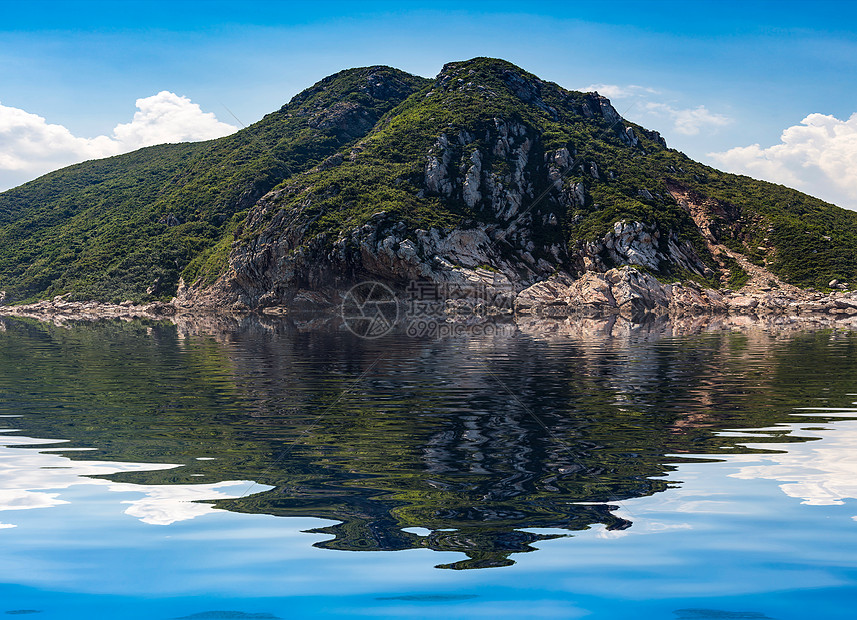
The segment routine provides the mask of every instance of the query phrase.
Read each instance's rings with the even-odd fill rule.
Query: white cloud
[[[204,113],[199,106],[186,97],[182,97],[168,91],[161,91],[156,95],[136,100],[137,110],[131,123],[116,125],[113,138],[129,148],[136,148],[169,142],[180,142],[210,139],[225,136],[237,130],[234,126],[218,121],[214,113]]]
[[[218,482],[210,484],[150,485],[110,482],[102,477],[120,472],[136,472],[165,470],[181,467],[176,464],[139,463],[123,462],[72,460],[66,456],[45,450],[20,450],[13,446],[37,446],[41,444],[55,444],[57,440],[45,440],[16,435],[3,435],[0,441],[0,512],[51,508],[70,503],[61,497],[65,490],[80,485],[105,486],[107,491],[119,493],[139,493],[142,497],[121,502],[130,505],[124,513],[150,524],[165,525],[202,516],[217,511],[209,502],[245,496],[252,485],[254,494],[270,491],[273,487],[244,480]],[[0,528],[15,527],[15,524],[0,523]]]
[[[673,123],[675,131],[686,136],[698,135],[702,129],[710,130],[730,124],[732,120],[727,116],[709,111],[704,105],[700,105],[695,108],[677,109],[667,104],[655,102],[648,102],[644,105],[646,110],[656,115],[669,118]]]
[[[650,88],[637,85],[627,85],[623,86],[611,84],[592,84],[576,90],[584,92],[597,92],[602,95],[611,99],[617,99],[638,96],[644,96],[650,94],[660,94],[657,90]]]
[[[20,109],[0,105],[0,170],[29,172],[53,167],[80,160],[117,154],[120,148],[119,142],[103,135],[93,139],[76,137],[64,126],[47,123],[45,119]]]
[[[131,122],[116,125],[111,136],[102,135],[94,138],[78,137],[62,125],[48,123],[45,118],[17,108],[0,105],[0,188],[7,188],[61,167],[82,161],[110,156],[161,143],[202,140],[225,136],[237,130],[234,126],[218,121],[213,113],[207,113],[189,99],[167,91],[163,91],[155,95],[136,100],[137,110]]]
[[[677,107],[660,101],[652,101],[655,95],[663,96],[661,91],[640,85],[591,84],[578,90],[586,92],[596,92],[611,99],[631,99],[627,112],[642,111],[644,124],[655,124],[655,128],[662,131],[666,128],[657,125],[657,122],[666,120],[672,123],[672,131],[687,136],[695,136],[704,131],[710,133],[718,128],[731,124],[732,119],[722,114],[712,112],[702,105],[692,108]]]
[[[730,172],[742,173],[797,188],[839,205],[857,209],[857,112],[844,122],[831,115],[813,113],[803,119],[800,125],[791,126],[781,133],[781,143],[765,148],[758,144],[730,149],[724,152],[708,153],[711,157]]]
[[[857,439],[857,422],[843,421],[829,432],[813,433],[801,431],[800,435],[819,436],[823,441],[787,444],[788,453],[765,455],[759,459],[764,464],[744,467],[730,476],[743,479],[770,479],[782,482],[780,487],[784,493],[809,505],[842,505],[844,501],[857,498],[857,455],[853,448]],[[759,447],[769,447],[769,444],[750,444]]]
[[[188,520],[222,510],[214,508],[212,504],[200,502],[211,502],[223,499],[235,499],[243,497],[248,487],[257,485],[249,481],[225,481],[212,484],[158,485],[145,486],[132,484],[114,484],[109,487],[110,492],[134,492],[142,490],[147,494],[142,499],[122,501],[130,506],[124,513],[137,518],[144,523],[156,525],[168,525],[180,521]],[[267,485],[258,485],[261,490],[253,493],[268,491],[275,488]]]

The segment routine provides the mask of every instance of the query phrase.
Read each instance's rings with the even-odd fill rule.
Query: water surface
[[[825,330],[784,334],[754,329],[673,336],[645,329],[627,333],[565,328],[549,337],[535,328],[435,340],[392,334],[370,341],[340,330],[251,318],[225,329],[149,322],[107,322],[68,328],[3,318],[0,340],[0,613],[49,618],[479,617],[702,618],[851,618],[857,594],[857,334]]]

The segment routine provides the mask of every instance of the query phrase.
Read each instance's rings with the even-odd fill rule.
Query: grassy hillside
[[[652,182],[638,160],[641,153],[630,148],[618,137],[628,123],[612,125],[603,118],[586,116],[581,110],[593,97],[543,82],[507,62],[484,58],[449,65],[435,82],[389,113],[363,144],[357,158],[345,159],[333,169],[315,170],[282,184],[287,196],[284,208],[300,203],[312,195],[312,205],[302,214],[313,221],[311,231],[333,237],[337,232],[363,224],[373,214],[381,210],[415,227],[454,226],[470,221],[492,219],[482,206],[467,207],[458,195],[449,198],[422,196],[426,156],[441,133],[454,136],[463,130],[476,137],[460,154],[465,159],[475,149],[491,151],[497,119],[522,123],[531,130],[535,142],[527,169],[537,181],[544,170],[544,154],[564,147],[578,154],[579,164],[565,180],[566,186],[582,180],[588,187],[593,199],[583,211],[560,214],[567,219],[566,241],[598,234],[623,217],[639,217],[662,223],[664,227],[682,229],[689,237],[698,234],[686,213],[671,200],[648,204],[637,199],[638,190]],[[532,104],[510,85],[514,75],[541,86],[541,98],[553,111]],[[616,180],[594,182],[584,169],[594,160],[603,171],[617,170]],[[496,157],[485,171],[508,175],[508,162]],[[644,130],[640,132],[640,142],[653,151],[664,149],[656,140],[647,138]],[[548,184],[546,177],[535,187],[537,196],[544,192]],[[555,204],[543,199],[539,210],[555,210]]]
[[[427,81],[386,66],[347,70],[329,77],[296,96],[290,103],[247,128],[224,138],[202,143],[155,146],[112,158],[74,165],[0,194],[0,290],[6,290],[10,300],[23,300],[71,292],[72,298],[108,300],[168,298],[173,295],[180,275],[192,260],[212,248],[243,219],[243,213],[256,199],[285,178],[307,169],[368,132],[385,112],[399,103]]]

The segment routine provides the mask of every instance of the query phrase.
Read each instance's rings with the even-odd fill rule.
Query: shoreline
[[[648,330],[689,333],[712,329],[740,329],[754,327],[791,331],[810,328],[834,328],[857,329],[857,292],[843,290],[826,293],[797,289],[741,292],[720,292],[684,284],[662,285],[652,288],[630,286],[639,275],[634,269],[623,269],[623,278],[611,284],[609,274],[592,274],[575,281],[547,280],[522,291],[515,300],[515,311],[477,316],[462,311],[461,306],[449,305],[446,312],[431,319],[441,323],[472,325],[498,322],[516,325],[519,330],[532,335],[555,336],[583,331],[604,333]],[[172,302],[110,304],[92,301],[74,302],[59,297],[30,304],[0,307],[0,317],[27,318],[62,326],[108,320],[130,321],[140,319],[171,322],[187,333],[222,332],[248,325],[261,325],[286,320],[299,329],[313,329],[319,325],[342,324],[338,303],[330,300],[309,306],[289,307],[277,306],[245,311],[196,306],[188,307]],[[638,286],[649,283],[637,281]]]

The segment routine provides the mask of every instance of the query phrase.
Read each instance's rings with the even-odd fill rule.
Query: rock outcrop
[[[620,220],[614,223],[612,230],[596,241],[582,243],[580,247],[580,256],[585,270],[594,271],[605,271],[612,265],[636,265],[656,272],[661,271],[667,266],[676,266],[688,272],[707,277],[712,275],[712,270],[704,264],[694,248],[688,241],[680,239],[675,231],[662,232],[654,226],[641,222],[629,222],[625,220]]]
[[[61,324],[67,321],[93,321],[107,319],[152,319],[159,320],[174,316],[179,311],[174,304],[159,302],[144,304],[135,304],[130,301],[126,301],[119,304],[101,303],[93,301],[67,301],[64,296],[58,296],[50,300],[45,300],[30,304],[10,306],[0,306],[0,316],[15,316],[31,318]]]
[[[564,276],[556,276],[527,288],[518,295],[515,302],[516,313],[547,317],[574,316],[599,316],[616,314],[629,318],[637,318],[646,314],[662,315],[667,314],[675,315],[725,312],[728,308],[728,301],[719,292],[692,285],[663,284],[651,275],[631,267],[611,269],[603,273],[587,272],[574,281]]]
[[[437,228],[417,229],[409,235],[403,223],[391,223],[382,211],[364,225],[339,238],[328,248],[310,247],[304,250],[290,239],[275,235],[261,235],[250,245],[230,256],[230,270],[215,286],[193,289],[180,285],[177,297],[178,305],[188,308],[227,308],[239,310],[291,304],[298,296],[312,290],[333,303],[353,284],[362,280],[380,280],[402,290],[412,281],[420,281],[481,287],[490,292],[513,293],[551,275],[567,258],[559,245],[551,246],[547,258],[535,259],[524,246],[519,254],[503,252],[504,246],[496,241],[507,236],[510,229],[497,226],[478,225],[472,228],[445,230]]]
[[[835,320],[857,318],[857,292],[841,291],[824,294],[792,288],[788,290],[749,290],[744,292],[722,291],[702,287],[694,283],[664,284],[649,274],[631,267],[608,270],[604,273],[588,272],[576,279],[558,275],[524,289],[515,299],[516,314],[543,317],[591,317],[617,315],[630,319],[639,319],[646,315],[679,317],[683,316],[713,314],[760,317],[770,316],[799,317],[811,320]]]

